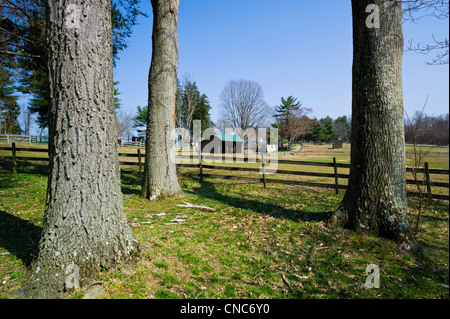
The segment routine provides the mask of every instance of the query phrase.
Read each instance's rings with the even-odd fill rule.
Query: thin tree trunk
[[[50,164],[44,224],[37,257],[30,272],[30,277],[24,287],[25,296],[32,298],[53,298],[68,289],[89,285],[98,276],[101,266],[109,268],[121,263],[138,260],[140,250],[139,245],[127,224],[123,207],[117,151],[116,122],[113,95],[111,22],[109,0],[86,0],[81,4],[71,5],[72,1],[53,0],[48,2],[47,8],[50,88],[51,101],[49,130],[50,134],[49,148]]]
[[[149,102],[148,121],[146,137],[146,149],[144,175],[141,197],[152,200],[159,197],[181,195],[182,192],[177,179],[175,156],[175,114],[178,62],[178,0],[152,0],[153,13],[152,58],[149,76]]]
[[[352,0],[354,52],[353,71],[352,133],[351,162],[349,187],[339,208],[327,223],[332,227],[346,227],[360,233],[374,233],[393,240],[407,250],[418,246],[409,225],[406,190],[403,99],[402,86],[402,63],[403,41],[401,3],[383,0]],[[380,28],[370,28],[365,24],[369,15],[366,11],[367,5],[375,3],[380,9]]]

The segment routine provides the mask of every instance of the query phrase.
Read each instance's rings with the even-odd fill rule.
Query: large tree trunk
[[[86,286],[98,276],[101,266],[110,267],[139,258],[139,245],[127,224],[123,208],[117,148],[116,125],[113,96],[112,53],[110,0],[88,0],[70,5],[73,1],[52,0],[48,2],[48,41],[51,106],[50,113],[50,139],[49,146],[50,164],[44,224],[37,259],[33,264],[28,281],[24,286],[25,296],[32,298],[46,298],[57,297],[66,289]]]
[[[401,4],[383,0],[352,0],[354,49],[352,105],[351,160],[350,177],[348,183],[348,189],[342,202],[336,213],[329,219],[329,226],[349,228],[361,233],[374,233],[393,240],[407,249],[417,245],[409,226],[405,174],[404,118],[402,88],[402,65],[403,43]],[[370,28],[365,24],[369,14],[366,10],[367,6],[374,3],[380,8],[380,28]]]
[[[178,55],[178,0],[152,0],[153,13],[152,58],[149,76],[149,100],[148,121],[146,137],[146,149],[144,175],[141,196],[152,200],[164,196],[173,196],[182,194],[177,178],[175,158],[175,126],[174,122],[177,85]]]

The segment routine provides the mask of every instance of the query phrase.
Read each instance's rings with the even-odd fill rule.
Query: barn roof
[[[215,134],[215,136],[223,141],[229,141],[240,142],[244,142],[244,140],[237,136],[233,135],[223,135]]]

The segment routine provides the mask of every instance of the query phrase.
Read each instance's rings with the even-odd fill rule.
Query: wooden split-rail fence
[[[277,160],[277,165],[290,165],[307,166],[328,167],[333,169],[332,173],[315,172],[295,170],[286,170],[278,169],[274,172],[270,172],[270,167],[265,166],[274,158],[255,157],[217,156],[198,154],[196,155],[177,155],[176,159],[182,162],[188,159],[189,163],[178,163],[177,168],[188,168],[197,170],[183,173],[179,172],[178,175],[182,177],[196,177],[202,180],[206,178],[214,178],[230,180],[238,180],[261,183],[266,187],[270,184],[283,184],[327,188],[333,188],[337,194],[342,189],[348,189],[346,185],[339,182],[343,180],[348,180],[349,174],[342,173],[342,169],[349,170],[350,164],[340,163],[334,158],[329,162],[320,162],[289,160]],[[18,167],[36,166],[36,162],[48,162],[48,150],[44,148],[17,147],[13,142],[11,147],[0,147],[0,151],[11,152],[11,156],[0,156],[0,164],[11,166],[13,174],[17,172]],[[449,175],[449,170],[435,169],[430,169],[427,161],[422,168],[415,168],[407,167],[405,172],[422,174],[423,180],[407,179],[406,184],[424,186],[427,190],[423,192],[408,191],[409,196],[424,196],[431,199],[449,200],[449,195],[432,193],[432,189],[439,188],[449,188],[449,182],[431,181],[431,175]],[[137,174],[143,174],[144,155],[140,149],[135,153],[118,153],[119,158],[134,158],[136,161],[119,161],[123,173],[136,173],[136,169],[132,170],[125,170],[124,167],[129,166],[137,167]],[[277,175],[301,176],[325,178],[333,179],[334,183],[326,182],[293,180],[269,178],[273,173]],[[253,167],[205,164],[205,162],[214,161],[228,161],[228,165],[230,159],[235,163],[261,163],[261,167]],[[214,174],[214,170],[247,172],[261,175],[257,178],[237,175],[228,175]],[[25,152],[46,153],[46,156],[35,157],[27,156],[17,156],[17,152]],[[204,172],[204,170],[212,170],[213,174]],[[341,169],[341,173],[337,170]]]

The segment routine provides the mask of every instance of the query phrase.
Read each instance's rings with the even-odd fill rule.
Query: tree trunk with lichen
[[[406,250],[416,247],[417,243],[409,227],[406,187],[403,98],[402,87],[402,66],[403,40],[401,3],[383,0],[352,0],[354,53],[353,60],[352,119],[351,140],[352,138],[350,176],[346,193],[338,209],[327,222],[330,227],[345,227],[360,233],[373,233],[393,240]],[[368,5],[375,3],[379,9],[379,28],[371,19]]]
[[[80,2],[54,0],[48,2],[47,14],[51,108],[49,116],[50,141],[49,146],[50,163],[44,223],[37,258],[33,263],[27,280],[22,288],[21,296],[29,298],[53,298],[72,288],[82,288],[95,281],[102,266],[107,268],[138,259],[140,252],[139,245],[129,227],[124,213],[117,148],[116,123],[113,96],[112,53],[112,39],[109,0],[88,0]]]
[[[174,124],[177,84],[178,58],[178,14],[179,0],[152,0],[153,16],[152,53],[152,58],[148,81],[149,89],[149,96],[146,141],[146,148],[144,174],[141,193],[141,197],[153,200],[160,197],[182,195],[177,176],[175,158],[175,122]]]

